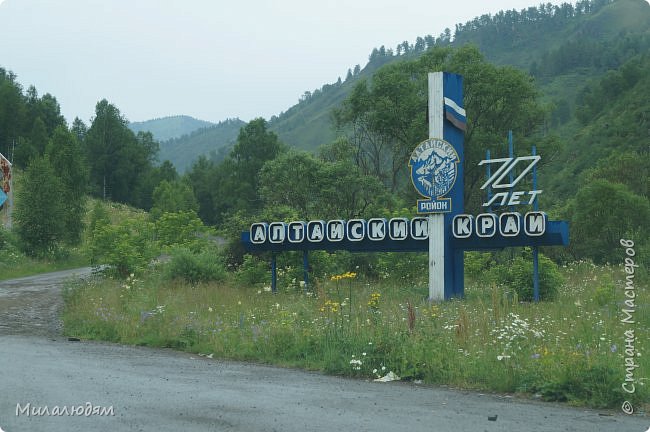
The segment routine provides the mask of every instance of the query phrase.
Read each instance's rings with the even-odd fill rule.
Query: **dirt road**
[[[73,274],[87,274],[89,269],[0,282],[0,429],[6,432],[111,431],[435,431],[618,431],[645,432],[650,424],[650,418],[606,413],[520,399],[420,386],[404,383],[377,383],[326,376],[321,374],[242,363],[220,361],[172,351],[87,342],[72,342],[60,336],[57,311],[60,306],[60,282]],[[115,414],[99,416],[100,409]]]

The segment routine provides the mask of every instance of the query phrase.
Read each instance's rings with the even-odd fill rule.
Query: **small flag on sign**
[[[454,126],[463,131],[467,130],[466,129],[466,114],[465,109],[461,107],[455,102],[446,96],[444,99],[444,106],[445,116],[447,120],[451,122]]]

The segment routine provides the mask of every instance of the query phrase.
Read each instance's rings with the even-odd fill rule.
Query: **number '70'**
[[[481,187],[482,190],[490,186],[497,189],[514,187],[540,160],[542,156],[536,155],[534,156],[526,156],[514,158],[502,158],[483,160],[478,164],[479,166],[487,164],[501,163],[501,165],[488,179]],[[503,178],[514,170],[515,166],[521,161],[530,161],[525,169],[510,183],[502,183]]]

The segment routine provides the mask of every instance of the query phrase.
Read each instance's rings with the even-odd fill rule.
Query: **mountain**
[[[159,161],[169,160],[172,162],[179,173],[185,172],[198,157],[202,155],[218,160],[222,158],[225,153],[235,142],[238,135],[239,131],[246,123],[239,119],[227,119],[227,120],[199,129],[187,134],[161,142],[160,143]]]
[[[382,46],[373,50],[365,67],[356,67],[348,73],[347,78],[304,93],[297,104],[269,120],[269,128],[278,134],[282,141],[295,148],[314,152],[321,145],[331,143],[337,136],[331,117],[332,110],[339,106],[360,80],[370,80],[377,69],[388,63],[416,58],[432,46],[450,45],[455,47],[472,44],[477,46],[489,61],[498,65],[511,65],[529,72],[536,80],[543,100],[547,103],[551,112],[549,127],[564,139],[570,139],[576,126],[574,116],[578,95],[592,81],[598,81],[610,70],[617,69],[634,56],[650,51],[650,6],[645,0],[580,0],[574,5],[567,3],[560,5],[543,4],[520,10],[502,11],[494,15],[483,15],[463,24],[456,24],[453,38],[449,29],[437,37],[429,35],[417,38],[413,44],[403,43],[393,49]],[[223,122],[216,126],[198,131],[174,141],[175,153],[183,151],[183,160],[181,171],[200,155],[224,150],[237,138],[232,123]]]
[[[136,134],[141,131],[145,132],[147,131],[151,132],[157,141],[163,141],[189,134],[199,129],[209,127],[214,125],[214,123],[196,119],[189,116],[180,115],[176,116],[172,116],[139,122],[133,122],[129,124],[129,128]]]
[[[281,140],[294,147],[312,151],[321,145],[332,142],[336,136],[330,117],[332,110],[340,104],[360,79],[371,79],[373,72],[385,64],[415,58],[431,46],[449,45],[457,47],[467,44],[475,44],[490,62],[500,65],[512,65],[531,73],[536,79],[543,97],[554,109],[552,117],[556,127],[566,122],[574,108],[577,95],[589,80],[599,78],[608,70],[617,68],[632,56],[641,52],[648,46],[648,32],[650,28],[650,6],[644,0],[582,0],[573,5],[566,3],[560,6],[542,5],[521,10],[502,11],[494,15],[484,15],[464,24],[457,24],[453,39],[447,31],[436,38],[429,35],[417,38],[414,44],[402,43],[394,49],[381,48],[373,50],[368,63],[358,74],[348,75],[348,79],[324,86],[312,92],[306,92],[298,103],[270,121],[270,128],[280,135]]]

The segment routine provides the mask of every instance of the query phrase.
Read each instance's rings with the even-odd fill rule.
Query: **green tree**
[[[219,216],[215,207],[215,203],[213,199],[213,194],[218,186],[218,182],[216,180],[218,176],[217,172],[218,168],[217,164],[209,160],[204,156],[200,156],[198,160],[193,164],[191,170],[185,175],[199,204],[198,214],[201,220],[207,224],[215,224]]]
[[[151,210],[151,216],[156,220],[166,213],[172,213],[188,211],[196,212],[199,206],[190,185],[183,181],[178,181],[170,182],[163,179],[153,192],[153,206]]]
[[[15,162],[18,167],[26,167],[32,159],[43,155],[48,142],[49,138],[45,124],[40,117],[36,117],[34,121],[28,137],[22,137],[18,141],[20,144],[16,146],[15,155]]]
[[[16,75],[0,67],[0,150],[7,156],[12,155],[14,145],[23,132],[25,127],[26,119],[26,109],[21,86],[16,81]]]
[[[15,214],[18,234],[21,240],[24,251],[28,254],[34,256],[44,256],[54,251],[59,244],[66,237],[65,228],[65,203],[61,198],[64,193],[64,187],[47,157],[35,157],[29,164],[24,174],[21,187],[17,195]]]
[[[650,203],[647,198],[632,193],[628,187],[622,184],[612,183],[606,180],[600,179],[592,181],[579,189],[570,206],[571,238],[570,248],[578,258],[590,258],[597,263],[618,263],[624,258],[617,243],[623,238],[631,238],[641,245],[647,244],[650,237],[648,222],[650,218]]]
[[[266,162],[275,158],[286,151],[286,146],[280,142],[276,134],[267,130],[267,123],[262,117],[253,120],[241,129],[235,145],[228,158],[218,165],[213,165],[209,168],[203,164],[208,170],[207,182],[212,187],[211,195],[214,214],[213,218],[219,223],[227,213],[239,210],[244,210],[250,212],[257,212],[263,204],[259,195],[260,185],[260,171]],[[197,192],[197,197],[201,203],[202,199]]]
[[[538,127],[543,124],[544,112],[537,98],[537,92],[531,78],[523,72],[511,67],[498,67],[487,63],[476,47],[467,46],[459,49],[453,49],[448,47],[431,49],[415,60],[390,64],[379,69],[373,77],[372,82],[363,81],[358,84],[334,115],[335,122],[340,130],[346,132],[355,150],[354,160],[363,172],[378,177],[394,192],[401,187],[412,189],[407,179],[407,162],[413,148],[428,136],[426,115],[427,99],[427,72],[443,70],[461,74],[464,78],[464,105],[467,112],[467,129],[465,135],[465,205],[470,208],[478,206],[481,199],[477,185],[484,177],[484,171],[476,166],[489,148],[499,154],[505,154],[507,130],[516,130],[518,138],[531,137]],[[545,140],[546,147],[553,145],[553,140]]]
[[[93,194],[98,197],[109,198],[115,201],[138,205],[138,196],[137,191],[144,178],[152,167],[158,150],[157,144],[150,134],[144,133],[136,136],[129,130],[127,120],[122,116],[117,108],[103,99],[96,106],[95,117],[85,137],[84,144],[90,168],[90,184]]]
[[[83,143],[88,129],[83,121],[76,116],[71,127],[71,131],[76,137],[79,143]]]
[[[63,189],[60,199],[64,202],[65,213],[63,217],[66,234],[64,240],[71,245],[77,244],[81,241],[81,237],[84,227],[83,219],[85,211],[85,202],[87,189],[88,175],[86,162],[79,143],[75,135],[63,126],[59,126],[55,130],[47,150],[47,155],[57,176],[62,183]]]
[[[261,196],[264,200],[265,209],[284,207],[294,209],[298,217],[307,219],[314,218],[344,218],[348,219],[365,216],[369,210],[382,211],[390,206],[391,200],[382,184],[375,177],[363,174],[350,160],[327,161],[317,159],[305,152],[288,152],[266,163],[260,172]]]

